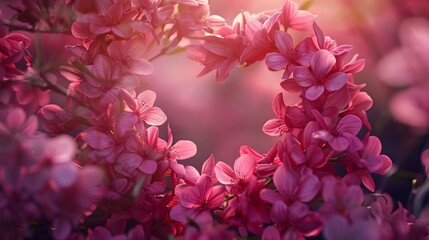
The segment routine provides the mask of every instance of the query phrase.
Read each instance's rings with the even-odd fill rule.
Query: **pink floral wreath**
[[[100,0],[94,1],[76,0],[72,1],[47,1],[46,6],[27,5],[17,9],[26,25],[15,25],[0,14],[0,184],[0,223],[2,239],[38,238],[48,234],[57,239],[234,239],[242,237],[269,239],[301,239],[318,236],[328,239],[414,239],[427,236],[428,223],[415,218],[401,205],[394,211],[393,200],[386,194],[365,194],[360,184],[373,193],[376,188],[371,173],[385,175],[393,165],[390,158],[381,154],[381,144],[378,138],[370,135],[371,125],[365,112],[372,106],[372,99],[363,91],[364,85],[355,84],[353,76],[364,68],[365,61],[349,54],[352,45],[340,45],[324,34],[314,21],[316,16],[299,8],[297,3],[287,0],[282,8],[255,14],[241,12],[230,26],[221,17],[210,14],[207,0]],[[248,146],[242,146],[233,167],[210,156],[203,164],[201,171],[179,162],[196,155],[196,144],[187,140],[173,141],[172,131],[168,125],[168,139],[160,139],[158,127],[166,122],[168,116],[154,104],[157,94],[149,90],[138,92],[140,80],[154,71],[151,61],[162,55],[175,51],[186,40],[192,43],[187,46],[188,56],[205,66],[199,76],[215,71],[217,81],[224,81],[237,65],[246,66],[263,60],[270,70],[283,71],[281,86],[285,92],[300,92],[301,102],[292,106],[285,105],[281,91],[275,98],[272,105],[275,116],[264,124],[262,129],[267,135],[284,137],[266,153],[260,153]],[[29,53],[30,39],[20,33],[9,33],[9,28],[30,31],[68,31],[83,43],[66,47],[72,55],[67,64],[50,69],[34,61]],[[50,92],[64,93],[68,98],[61,106],[50,103]],[[294,43],[289,29],[312,31],[310,35]],[[41,14],[51,11],[63,12],[55,18]],[[70,81],[66,89],[60,85],[61,78]]]

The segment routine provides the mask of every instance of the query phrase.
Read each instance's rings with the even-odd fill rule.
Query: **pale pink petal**
[[[170,151],[174,157],[178,160],[187,159],[192,157],[197,153],[197,149],[196,145],[192,141],[186,140],[181,140],[177,142],[170,148]]]
[[[139,59],[135,59],[135,60],[129,63],[130,69],[135,73],[141,75],[149,75],[153,73],[154,69],[153,64],[146,60],[147,59],[140,58]]]
[[[143,160],[139,167],[137,168],[144,173],[148,174],[152,174],[156,172],[157,168],[157,162],[155,160],[145,159],[147,160]]]
[[[199,207],[202,199],[200,193],[196,187],[187,185],[185,184],[181,184],[176,186],[174,194],[178,197],[181,205],[186,208],[190,208]]]
[[[305,96],[308,100],[313,101],[317,99],[323,94],[324,90],[324,86],[322,85],[314,85],[310,87],[305,91]]]
[[[49,140],[47,144],[46,153],[52,162],[57,163],[62,163],[71,162],[76,153],[77,148],[77,144],[76,143],[71,136],[65,135],[61,135],[56,137]]]
[[[306,30],[311,28],[311,25],[316,17],[316,16],[309,12],[304,10],[299,10],[293,17],[290,22],[291,28],[298,30]]]
[[[234,170],[238,178],[243,179],[247,179],[254,174],[253,173],[253,172],[256,166],[256,162],[254,158],[252,156],[248,155],[241,155],[234,163]]]
[[[215,160],[213,155],[210,155],[208,159],[203,163],[202,168],[201,174],[206,174],[210,176],[212,176],[214,174],[215,170],[215,164],[216,166]]]
[[[247,37],[250,41],[252,40],[255,33],[259,30],[263,28],[263,26],[261,22],[257,20],[253,20],[246,23],[245,27],[245,31],[246,39]]]
[[[144,114],[139,117],[148,124],[154,126],[158,126],[163,124],[167,119],[167,117],[164,112],[160,108],[156,107],[151,107],[144,111]]]
[[[327,90],[331,92],[336,91],[337,91],[343,87],[346,83],[348,79],[348,75],[342,72],[337,72],[333,74],[332,74],[326,79],[325,80],[324,85],[326,89]]]
[[[262,129],[264,133],[270,136],[280,136],[284,134],[284,133],[287,129],[287,127],[283,119],[277,118],[276,118],[268,120],[263,126]]]
[[[225,20],[223,17],[216,15],[210,15],[206,20],[209,28],[218,27],[224,26],[226,21]]]
[[[327,74],[328,74],[336,63],[336,60],[333,54],[327,50],[322,49],[315,53],[311,60],[311,65],[314,76],[318,79],[324,79]]]
[[[138,99],[140,104],[145,105],[149,108],[149,107],[153,107],[154,103],[156,99],[156,94],[155,92],[150,90],[146,90],[138,95],[137,98]]]
[[[236,183],[236,176],[233,170],[230,166],[225,163],[221,161],[220,160],[217,164],[216,162],[215,171],[216,177],[220,183],[227,185],[234,184]]]

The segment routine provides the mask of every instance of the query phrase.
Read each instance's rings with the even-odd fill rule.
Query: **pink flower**
[[[336,60],[333,54],[326,50],[318,50],[313,56],[310,63],[310,69],[306,67],[302,66],[297,66],[294,70],[293,80],[300,86],[304,89],[304,96],[308,99],[313,101],[319,98],[324,92],[326,90],[329,92],[333,92],[337,91],[343,87],[346,83],[349,77],[345,73],[332,71],[336,63]]]
[[[299,129],[304,128],[309,120],[301,107],[297,106],[290,107],[285,105],[283,99],[283,94],[279,93],[275,98],[272,105],[273,110],[277,117],[269,120],[263,125],[262,129],[267,135],[274,136],[280,136],[287,132],[291,132],[295,129]]]
[[[188,51],[193,59],[200,61],[204,65],[204,69],[197,76],[202,76],[211,71],[216,70],[216,81],[224,81],[239,61],[240,56],[244,47],[242,36],[241,36],[236,33],[229,27],[224,27],[218,31],[223,35],[210,36],[206,36],[204,41],[201,46],[192,46],[188,47]]]
[[[312,136],[327,142],[335,151],[340,152],[349,149],[353,151],[358,150],[362,148],[362,143],[356,136],[362,127],[362,123],[358,117],[354,115],[346,115],[334,126],[331,125],[330,127],[320,130],[313,133]]]
[[[291,0],[286,0],[281,10],[281,14],[279,18],[280,23],[284,26],[286,30],[290,28],[298,30],[306,30],[310,28],[311,28],[311,24],[313,23],[316,16],[307,11],[303,10],[299,10],[299,4]]]
[[[233,194],[240,194],[248,190],[248,185],[252,182],[256,182],[256,178],[253,173],[256,166],[256,161],[252,156],[248,155],[242,155],[234,161],[234,170],[228,165],[221,161],[217,163],[215,169],[216,177],[221,184],[225,185],[228,191]]]
[[[170,167],[179,177],[184,178],[186,171],[184,165],[178,164],[176,160],[182,160],[187,159],[192,157],[196,154],[197,150],[196,144],[191,141],[187,140],[180,140],[173,145],[173,136],[170,128],[168,125],[168,137],[167,142],[165,148],[167,152],[166,154],[166,158],[169,162]]]
[[[332,176],[328,176],[322,179],[322,194],[324,202],[319,211],[323,216],[328,216],[334,214],[343,214],[346,216],[352,212],[357,210],[359,211],[364,208],[362,205],[364,201],[364,195],[362,189],[357,185],[353,185],[349,186],[343,181],[341,181]]]
[[[57,105],[53,104],[49,104],[42,107],[37,113],[40,125],[45,132],[50,135],[55,135],[68,132],[72,130],[77,124],[75,120],[71,114],[67,112]]]
[[[269,69],[277,71],[285,69],[282,79],[287,79],[292,73],[296,66],[303,66],[308,65],[310,61],[311,55],[308,54],[309,50],[308,45],[308,40],[307,38],[303,40],[295,47],[293,46],[292,37],[286,32],[280,31],[275,32],[275,44],[278,52],[268,53],[265,60],[266,64]]]
[[[217,180],[215,174],[215,160],[213,155],[210,155],[203,164],[201,170],[201,174],[206,174],[210,176],[214,182],[214,183],[218,181]],[[195,185],[196,181],[200,178],[200,173],[194,167],[190,165],[186,165],[185,168],[185,174],[184,179],[187,183],[191,185]]]
[[[118,123],[118,130],[124,133],[130,130],[135,126],[138,128],[144,128],[143,121],[150,125],[157,126],[162,125],[167,119],[167,117],[163,111],[159,108],[153,106],[156,98],[156,93],[152,91],[147,90],[141,93],[136,97],[131,95],[129,92],[124,89],[119,90],[121,96],[124,100],[128,107],[128,109],[119,116]]]
[[[320,183],[318,178],[314,175],[310,169],[303,168],[300,172],[295,171],[289,167],[279,166],[275,172],[273,178],[274,183],[277,188],[278,192],[267,188],[262,190],[260,194],[263,200],[272,204],[275,204],[276,201],[283,201],[290,204],[296,201],[305,202],[309,202],[316,196],[319,191],[320,187]]]
[[[240,63],[248,65],[255,63],[257,61],[263,60],[267,54],[267,53],[276,51],[272,37],[275,29],[272,25],[266,23],[270,23],[270,19],[266,19],[264,23],[262,23],[258,20],[253,20],[249,22],[245,23],[245,31],[246,39],[249,43],[244,49],[240,57]],[[273,16],[269,16],[269,18],[273,18]]]
[[[265,240],[278,239],[294,239],[305,240],[304,236],[308,237],[317,235],[321,232],[322,228],[322,223],[320,218],[318,214],[310,211],[307,205],[300,202],[295,202],[290,205],[285,204],[283,201],[276,201],[273,205],[271,209],[271,218],[276,224],[272,226],[266,227],[261,238]]]
[[[139,37],[135,37],[131,39],[126,41],[115,41],[111,42],[107,48],[107,51],[110,57],[111,57],[118,62],[128,68],[129,72],[139,75],[150,75],[153,71],[153,67],[151,63],[142,57],[146,50],[146,46],[144,44],[144,40]]]
[[[172,219],[186,224],[188,218],[194,221],[199,225],[212,222],[212,217],[210,211],[214,210],[219,208],[225,197],[225,191],[223,186],[212,186],[212,178],[204,173],[197,181],[194,186],[183,184],[177,185],[175,189],[175,194],[179,200],[179,203],[171,209],[170,215]]]
[[[373,219],[360,219],[351,223],[348,219],[342,216],[338,215],[334,215],[326,219],[323,233],[324,237],[328,240],[345,239],[355,240],[364,239],[381,239],[381,232],[382,230],[376,223]]]
[[[135,14],[130,9],[131,6],[129,0],[123,1],[115,0],[117,1],[109,0],[101,0],[96,2],[97,13],[91,12],[80,16],[76,22],[74,22],[71,29],[74,36],[78,38],[89,39],[93,38],[98,35],[109,33],[112,33],[121,38],[130,38],[132,35],[132,30],[130,23]]]
[[[34,134],[38,126],[38,122],[35,116],[31,115],[27,117],[23,109],[19,108],[14,108],[7,113],[6,118],[4,122],[0,122],[0,140],[4,141],[13,139],[17,137],[23,139],[29,136]]]
[[[223,218],[226,223],[230,226],[238,228],[240,235],[247,238],[249,232],[258,236],[262,234],[263,230],[263,223],[267,223],[271,221],[269,214],[269,210],[267,204],[264,203],[260,197],[260,191],[265,188],[264,181],[260,180],[249,186],[247,191],[240,195],[237,195],[233,198],[228,201],[228,204],[223,212]]]

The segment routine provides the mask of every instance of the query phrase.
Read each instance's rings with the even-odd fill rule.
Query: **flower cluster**
[[[0,226],[7,226],[6,239],[38,236],[36,229],[45,228],[56,239],[183,239],[232,239],[257,236],[263,239],[301,239],[320,235],[328,239],[415,239],[428,236],[429,226],[424,217],[416,218],[400,204],[395,211],[393,199],[387,194],[364,194],[377,190],[371,174],[385,175],[392,166],[391,158],[381,154],[381,141],[370,134],[371,125],[365,112],[372,106],[372,100],[352,78],[363,69],[365,61],[350,55],[352,45],[340,45],[324,34],[315,21],[316,16],[299,8],[297,3],[287,0],[282,8],[255,14],[241,12],[230,27],[223,18],[210,14],[208,0],[107,0],[89,1],[77,0],[63,3],[66,9],[76,9],[76,18],[70,26],[71,37],[81,40],[82,44],[65,46],[72,55],[67,63],[58,67],[56,72],[33,67],[34,63],[27,49],[30,43],[28,38],[18,33],[9,34],[0,11],[0,87],[0,155]],[[190,42],[187,48],[190,57],[205,65],[199,76],[215,70],[217,81],[225,81],[234,67],[264,61],[268,69],[283,72],[281,86],[284,91],[298,93],[302,101],[292,106],[285,105],[282,91],[275,97],[272,107],[276,116],[265,123],[261,129],[269,136],[283,136],[267,153],[262,154],[248,146],[242,146],[232,167],[210,155],[199,170],[180,161],[196,155],[197,146],[187,139],[174,142],[170,126],[166,125],[167,138],[162,138],[160,133],[167,117],[162,109],[155,106],[156,93],[142,87],[141,82],[154,71],[153,60],[178,49]],[[62,92],[58,79],[69,81],[64,103],[60,105],[49,103],[49,91]],[[305,30],[310,35],[293,44],[293,30]],[[19,70],[16,65],[24,58],[27,69]],[[427,152],[422,158],[427,167]]]

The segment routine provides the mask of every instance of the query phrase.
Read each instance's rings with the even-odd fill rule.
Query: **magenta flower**
[[[216,81],[225,81],[229,74],[237,64],[239,60],[241,53],[244,47],[243,41],[243,37],[233,32],[233,30],[229,27],[224,27],[222,32],[220,32],[225,34],[221,36],[209,36],[205,37],[205,41],[202,45],[197,47],[193,46],[188,47],[189,52],[192,58],[196,60],[201,62],[205,67],[197,76],[202,76],[206,74],[211,71],[216,70]]]
[[[341,72],[333,72],[334,67],[336,63],[336,60],[333,54],[326,50],[318,50],[313,56],[310,63],[310,70],[308,67],[300,66],[295,67],[293,74],[293,80],[300,86],[304,89],[304,96],[308,99],[313,101],[319,98],[324,92],[326,90],[329,92],[337,91],[343,87],[346,83],[349,77],[345,73]]]
[[[143,121],[144,122],[150,125],[157,126],[162,125],[167,119],[167,117],[163,111],[159,108],[153,106],[156,98],[156,93],[152,91],[148,90],[141,93],[136,97],[132,95],[124,89],[119,89],[120,95],[124,100],[128,107],[119,117],[117,124],[118,128],[117,130],[124,133],[130,130],[135,126],[139,129],[144,127]]]
[[[321,232],[322,228],[322,222],[318,214],[309,210],[308,206],[300,202],[295,202],[290,205],[285,204],[283,201],[276,201],[273,205],[271,209],[271,218],[276,224],[272,226],[266,227],[261,238],[265,240],[287,239],[291,239],[304,240],[304,237],[316,236]]]
[[[304,113],[303,109],[298,106],[289,107],[284,104],[283,98],[283,94],[279,93],[275,98],[272,105],[273,110],[277,117],[269,120],[263,125],[262,129],[267,135],[274,136],[280,136],[287,132],[291,132],[295,129],[299,129],[304,128],[309,120],[305,113]]]
[[[72,130],[76,125],[76,121],[71,114],[67,112],[59,106],[54,104],[49,104],[42,107],[37,113],[38,118],[41,126],[44,131],[48,134],[54,136],[62,133],[66,133]]]
[[[362,148],[362,143],[356,135],[360,130],[362,126],[362,123],[358,117],[354,115],[346,115],[345,117],[341,118],[339,122],[334,126],[329,127],[315,132],[311,135],[315,138],[317,138],[327,142],[335,151],[340,152],[348,149],[352,150],[358,150]]]
[[[142,57],[144,54],[147,48],[144,43],[143,39],[139,37],[136,37],[126,41],[114,41],[107,46],[107,51],[110,57],[111,57],[118,62],[128,68],[129,72],[139,75],[150,75],[153,71],[153,67],[151,63]]]
[[[324,202],[322,206],[319,211],[321,215],[326,216],[338,214],[342,214],[347,215],[357,210],[364,209],[362,205],[364,201],[364,195],[362,189],[358,185],[354,185],[348,186],[345,182],[338,179],[332,176],[328,176],[322,179],[322,194]]]
[[[129,0],[124,1],[100,0],[95,2],[97,13],[91,12],[80,16],[76,22],[74,22],[71,29],[74,36],[78,38],[89,39],[101,34],[112,33],[121,38],[130,38],[132,35],[132,30],[130,22],[136,13],[133,13],[130,8],[131,6]]]
[[[264,24],[257,20],[252,20],[252,21],[245,23],[245,30],[246,40],[250,43],[244,49],[240,57],[240,63],[248,65],[255,63],[257,61],[263,60],[267,53],[276,51],[272,37],[274,29],[272,25],[267,24],[271,20],[265,20]],[[273,16],[268,17],[273,19]]]
[[[296,66],[304,66],[309,64],[311,55],[308,54],[309,50],[308,43],[308,39],[305,39],[302,41],[294,48],[292,38],[287,32],[280,31],[275,32],[275,44],[278,50],[278,52],[267,53],[265,61],[269,69],[277,71],[285,69],[282,79],[287,79],[292,73]]]
[[[299,5],[295,2],[290,0],[286,0],[284,5],[282,9],[281,10],[281,14],[279,18],[280,23],[284,26],[286,30],[290,28],[298,30],[306,30],[310,28],[311,28],[313,22],[316,17],[316,15],[314,15],[307,11],[303,10],[299,10]]]
[[[180,202],[171,209],[170,215],[172,219],[180,222],[185,223],[190,219],[201,225],[203,224],[212,222],[212,217],[210,211],[213,210],[218,209],[224,200],[225,196],[225,190],[223,186],[212,186],[212,178],[204,173],[197,181],[194,186],[183,184],[177,185],[175,189],[175,194]]]
[[[234,161],[234,169],[225,163],[220,161],[216,165],[215,169],[216,177],[221,184],[225,185],[228,191],[233,194],[240,194],[247,191],[248,186],[249,182],[256,182],[256,177],[252,174],[256,166],[256,161],[252,156],[248,155],[242,155]]]
[[[275,172],[273,178],[274,183],[277,188],[278,192],[267,188],[262,190],[260,194],[262,199],[267,202],[274,204],[278,201],[283,201],[290,204],[296,201],[305,202],[309,202],[316,196],[319,191],[320,187],[320,183],[318,178],[312,173],[310,169],[303,169],[300,173],[288,167],[283,166],[279,166]]]

